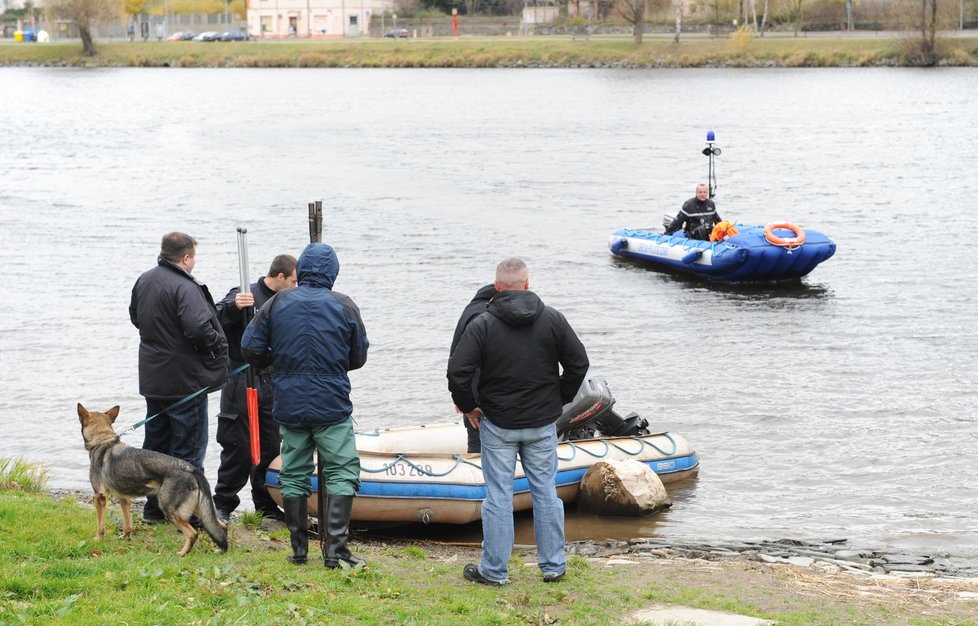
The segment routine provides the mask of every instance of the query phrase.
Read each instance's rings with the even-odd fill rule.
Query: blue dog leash
[[[209,390],[212,386],[207,386],[183,398],[154,415],[144,419],[134,424],[120,434],[120,437],[136,430],[155,418],[176,408],[185,404]],[[225,379],[225,382],[236,376],[251,366],[246,363],[229,373]]]

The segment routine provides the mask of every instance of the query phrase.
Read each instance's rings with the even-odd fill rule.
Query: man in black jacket
[[[280,452],[281,437],[272,413],[273,388],[270,370],[256,371],[260,451],[260,461],[254,467],[251,462],[250,443],[250,430],[246,400],[247,377],[241,374],[229,381],[222,391],[216,440],[222,448],[220,464],[214,492],[214,501],[220,518],[225,522],[240,503],[238,493],[250,479],[252,500],[256,511],[264,516],[284,521],[284,514],[278,507],[265,488],[265,474],[270,463]],[[282,254],[274,258],[266,275],[250,285],[250,292],[242,292],[238,287],[231,289],[217,307],[219,318],[229,343],[230,367],[236,369],[244,363],[240,343],[245,327],[243,310],[253,306],[256,312],[278,291],[297,286],[296,259],[290,255]]]
[[[450,357],[454,352],[463,333],[468,324],[474,319],[487,311],[488,304],[498,293],[494,284],[488,284],[478,290],[473,298],[463,311],[458,321],[453,337],[450,350]],[[468,419],[463,417],[463,423],[466,429],[467,437],[467,453],[479,453],[481,449],[479,430],[471,425]],[[473,393],[478,403],[478,385],[479,375],[477,370],[473,378]],[[455,410],[460,411],[457,405]]]
[[[688,238],[700,240],[708,240],[714,226],[721,220],[713,200],[708,198],[708,188],[706,184],[700,183],[696,188],[696,195],[685,202],[676,217],[665,229],[665,234],[670,235],[681,229]]]
[[[528,270],[522,259],[508,258],[497,266],[495,286],[500,293],[492,299],[487,312],[472,320],[462,335],[448,365],[449,388],[454,401],[474,428],[481,430],[482,467],[488,495],[482,505],[483,547],[480,563],[465,565],[463,575],[469,581],[495,586],[508,583],[508,562],[514,542],[512,509],[516,459],[518,454],[531,492],[539,566],[545,582],[558,582],[565,574],[563,506],[556,493],[557,447],[556,423],[565,404],[573,399],[590,365],[583,345],[561,312],[547,306],[529,289]],[[476,370],[480,370],[477,402],[472,386]]]
[[[206,286],[196,280],[192,275],[196,259],[196,240],[184,233],[172,232],[163,237],[157,266],[142,274],[134,285],[129,310],[131,322],[139,329],[140,340],[138,364],[139,391],[147,400],[147,417],[157,416],[146,423],[143,447],[186,460],[202,471],[208,438],[208,417],[206,392],[187,400],[190,395],[202,390],[215,391],[222,386],[228,373],[228,345],[219,321],[213,300]],[[142,520],[148,523],[160,523],[163,519],[156,497],[147,497]]]

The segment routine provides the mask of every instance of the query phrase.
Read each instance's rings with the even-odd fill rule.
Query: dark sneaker
[[[547,573],[543,574],[543,582],[548,583],[555,583],[561,581],[565,575],[564,571],[560,573]]]
[[[143,523],[149,525],[153,525],[164,524],[168,521],[163,517],[157,517],[143,517],[142,520]]]
[[[221,509],[217,509],[217,516],[219,520],[225,524],[229,523],[231,512]]]
[[[497,581],[486,578],[480,573],[477,565],[473,564],[466,564],[463,569],[463,574],[465,579],[474,582],[490,586],[501,586],[507,584],[509,580]]]

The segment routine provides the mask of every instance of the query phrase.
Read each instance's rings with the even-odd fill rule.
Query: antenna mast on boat
[[[701,153],[709,157],[708,175],[709,199],[715,196],[716,183],[715,166],[714,156],[720,156],[721,152],[720,147],[714,147],[715,139],[715,135],[713,130],[708,130],[707,135],[707,146]]]

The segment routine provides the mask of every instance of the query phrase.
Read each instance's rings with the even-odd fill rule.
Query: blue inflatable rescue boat
[[[818,265],[834,255],[837,246],[828,237],[818,231],[803,229],[790,223],[773,223],[766,226],[735,225],[738,233],[720,241],[704,241],[687,238],[682,232],[666,235],[648,230],[621,229],[610,236],[609,247],[614,255],[643,262],[653,267],[689,273],[717,282],[732,282],[775,281],[797,279],[807,275]]]

